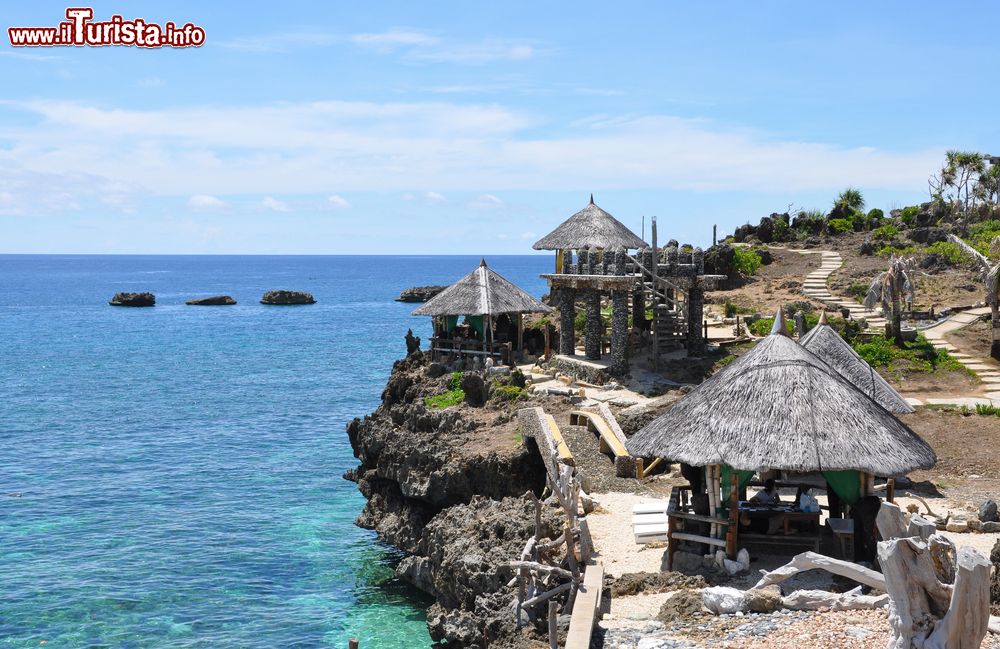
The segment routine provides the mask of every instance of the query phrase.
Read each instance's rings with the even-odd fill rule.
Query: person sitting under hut
[[[768,534],[775,534],[783,528],[784,519],[780,512],[768,513],[757,513],[752,517],[749,512],[741,512],[739,521],[741,528],[752,532]],[[781,500],[774,479],[767,479],[764,484],[764,489],[755,494],[749,501],[751,505],[773,505],[780,504]]]

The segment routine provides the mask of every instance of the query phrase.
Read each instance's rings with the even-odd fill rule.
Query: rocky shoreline
[[[347,432],[359,466],[344,477],[355,482],[368,501],[356,524],[375,531],[379,539],[400,549],[406,555],[397,568],[397,575],[436,598],[427,615],[430,634],[436,642],[446,641],[449,647],[534,647],[530,631],[518,635],[511,605],[514,590],[506,584],[514,574],[505,564],[517,556],[534,529],[534,507],[528,491],[540,496],[545,482],[545,470],[537,453],[521,440],[514,415],[517,406],[503,395],[475,408],[466,404],[439,410],[425,405],[425,398],[447,393],[454,378],[418,351],[395,363],[382,396],[382,403],[371,415],[349,422]],[[545,514],[546,533],[555,536],[556,514]],[[466,373],[462,383],[483,382],[478,374]]]

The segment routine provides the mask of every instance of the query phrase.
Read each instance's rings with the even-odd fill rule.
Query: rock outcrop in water
[[[263,305],[299,305],[314,304],[316,301],[311,293],[285,290],[274,290],[265,292],[260,301]]]
[[[404,290],[395,301],[406,302],[426,302],[448,287],[446,286],[432,285],[433,286],[412,287]]]
[[[223,295],[219,296],[212,296],[208,297],[191,299],[186,302],[187,305],[207,306],[228,305],[233,305],[237,304],[236,300],[227,295]]]
[[[502,405],[437,409],[427,408],[424,399],[450,391],[452,374],[433,372],[424,354],[418,351],[395,363],[378,409],[368,417],[351,421],[346,430],[361,466],[344,476],[355,481],[368,501],[357,522],[407,554],[396,571],[401,577],[435,597],[436,603],[428,612],[428,626],[434,640],[446,640],[449,647],[518,646],[511,603],[514,591],[506,586],[513,573],[504,565],[515,558],[534,529],[534,508],[526,492],[542,493],[546,473],[537,452],[520,441],[512,406]],[[544,534],[554,534],[555,514],[546,509]]]
[[[150,307],[155,306],[155,298],[154,294],[147,292],[135,293],[125,292],[121,292],[114,295],[109,303],[111,306],[134,307]]]

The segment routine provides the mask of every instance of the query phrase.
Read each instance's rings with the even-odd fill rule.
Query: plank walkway
[[[970,324],[991,311],[987,306],[957,313],[930,327],[922,330],[928,341],[938,348],[944,349],[960,363],[977,374],[984,384],[985,392],[982,396],[973,393],[942,397],[935,397],[920,399],[911,397],[907,399],[912,405],[952,405],[973,407],[977,404],[989,404],[1000,406],[1000,365],[992,359],[977,358],[964,353],[946,340],[945,335]],[[836,309],[848,308],[852,319],[865,319],[871,329],[883,329],[887,321],[880,313],[867,309],[853,300],[832,294],[827,284],[830,275],[844,264],[839,252],[825,250],[797,250],[801,254],[821,254],[821,266],[807,275],[803,285],[803,294]]]

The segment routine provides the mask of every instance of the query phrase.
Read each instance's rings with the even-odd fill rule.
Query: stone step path
[[[865,319],[870,329],[883,329],[887,321],[880,313],[867,309],[853,300],[848,300],[832,294],[827,285],[830,275],[843,265],[843,260],[839,253],[832,251],[799,250],[800,254],[821,254],[821,266],[809,273],[803,283],[803,293],[808,297],[816,300],[838,310],[845,309],[849,311],[851,318],[856,320]]]
[[[960,312],[922,331],[925,336],[935,347],[947,350],[952,357],[969,369],[975,372],[984,384],[985,393],[981,396],[971,394],[937,398],[906,398],[912,405],[953,405],[973,407],[977,404],[989,404],[1000,406],[1000,364],[993,360],[973,357],[959,350],[944,337],[949,333],[969,325],[991,310],[987,307]],[[887,322],[882,315],[855,302],[832,294],[827,285],[830,275],[843,265],[843,260],[839,253],[832,251],[798,250],[802,254],[821,254],[821,266],[810,272],[803,283],[803,294],[836,309],[847,308],[853,320],[865,319],[870,329],[884,329]]]
[[[1000,406],[1000,364],[992,359],[984,359],[971,356],[961,351],[946,339],[947,334],[969,325],[991,312],[988,306],[960,312],[931,327],[923,330],[925,337],[936,347],[947,350],[952,357],[969,369],[975,372],[982,381],[986,391],[983,397]],[[928,399],[927,403],[934,403],[937,399]]]

